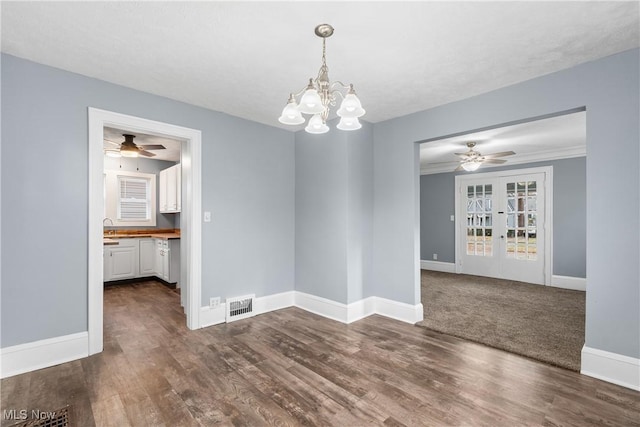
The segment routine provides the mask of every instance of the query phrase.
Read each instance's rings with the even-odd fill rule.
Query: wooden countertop
[[[127,229],[125,230],[115,230],[114,234],[107,232],[103,233],[104,245],[117,245],[119,239],[136,238],[155,238],[167,240],[172,239],[180,239],[180,229],[173,229],[143,230],[135,230]]]
[[[180,234],[176,233],[150,233],[146,234],[134,234],[136,235],[129,234],[125,234],[105,235],[104,238],[105,241],[110,240],[118,241],[118,239],[137,238],[157,238],[166,240],[173,239],[180,239]]]

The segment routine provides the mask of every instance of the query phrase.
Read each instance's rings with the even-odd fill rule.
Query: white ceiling
[[[485,155],[506,151],[515,151],[515,155],[500,158],[508,161],[503,165],[508,165],[553,159],[582,156],[586,155],[586,112],[581,112],[482,131],[424,143],[420,147],[421,174],[428,174],[446,172],[451,172],[459,166],[459,157],[454,154],[467,152],[466,142],[476,142],[474,149]],[[482,165],[483,169],[502,165]]]
[[[148,150],[156,156],[149,158],[156,160],[160,160],[176,162],[180,162],[181,154],[181,141],[166,137],[162,137],[127,131],[113,128],[104,127],[104,150],[118,150],[120,145],[124,140],[123,134],[131,134],[135,136],[134,143],[139,146],[158,144],[163,145],[166,149],[154,150]]]
[[[262,2],[2,2],[2,51],[22,58],[274,126],[297,130],[302,126],[286,127],[276,121],[291,91],[299,91],[320,67],[321,40],[312,33],[317,24],[327,22],[335,26],[335,33],[327,42],[327,61],[332,79],[354,84],[366,110],[365,121],[378,122],[458,100],[639,46],[639,2]]]

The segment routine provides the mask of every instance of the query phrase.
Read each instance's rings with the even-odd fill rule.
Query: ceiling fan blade
[[[120,143],[118,142],[113,141],[106,139],[104,139],[104,142],[117,146],[120,146]]]
[[[502,164],[507,162],[507,160],[497,159],[486,159],[482,161],[482,163],[493,164]]]
[[[162,145],[158,144],[154,145],[153,144],[151,145],[137,145],[142,149],[148,150],[152,150],[167,149]]]
[[[156,154],[149,152],[145,150],[140,149],[138,152],[139,155],[147,157],[155,157],[156,155]]]
[[[452,153],[458,156],[465,156],[465,157],[469,155],[470,153],[471,152],[467,152],[463,153]]]
[[[504,151],[506,152],[501,152],[489,154],[484,155],[485,158],[491,158],[502,157],[509,156],[517,154],[516,153],[512,151]]]
[[[457,160],[451,160],[453,161],[435,162],[426,162],[426,164],[431,165],[436,165],[449,164],[453,166],[454,164],[459,163],[461,162]]]

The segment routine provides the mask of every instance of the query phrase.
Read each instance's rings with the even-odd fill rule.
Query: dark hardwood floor
[[[368,425],[407,426],[481,425],[488,426],[546,425],[605,425],[640,426],[640,393],[505,352],[375,315],[347,326],[292,307],[228,324],[189,332],[180,306],[178,294],[154,281],[109,287],[105,291],[105,348],[103,354],[2,380],[2,409],[54,411],[70,403],[76,426],[134,426],[285,425],[358,426]],[[2,427],[16,422],[2,419]]]

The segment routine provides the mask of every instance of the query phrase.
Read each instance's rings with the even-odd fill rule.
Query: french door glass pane
[[[537,181],[527,181],[525,182],[510,182],[506,184],[507,210],[506,232],[507,240],[505,248],[507,258],[514,258],[524,260],[537,260]]]
[[[482,256],[493,256],[492,213],[492,203],[493,199],[492,192],[492,185],[471,185],[467,186],[467,230],[466,251],[467,255]]]

